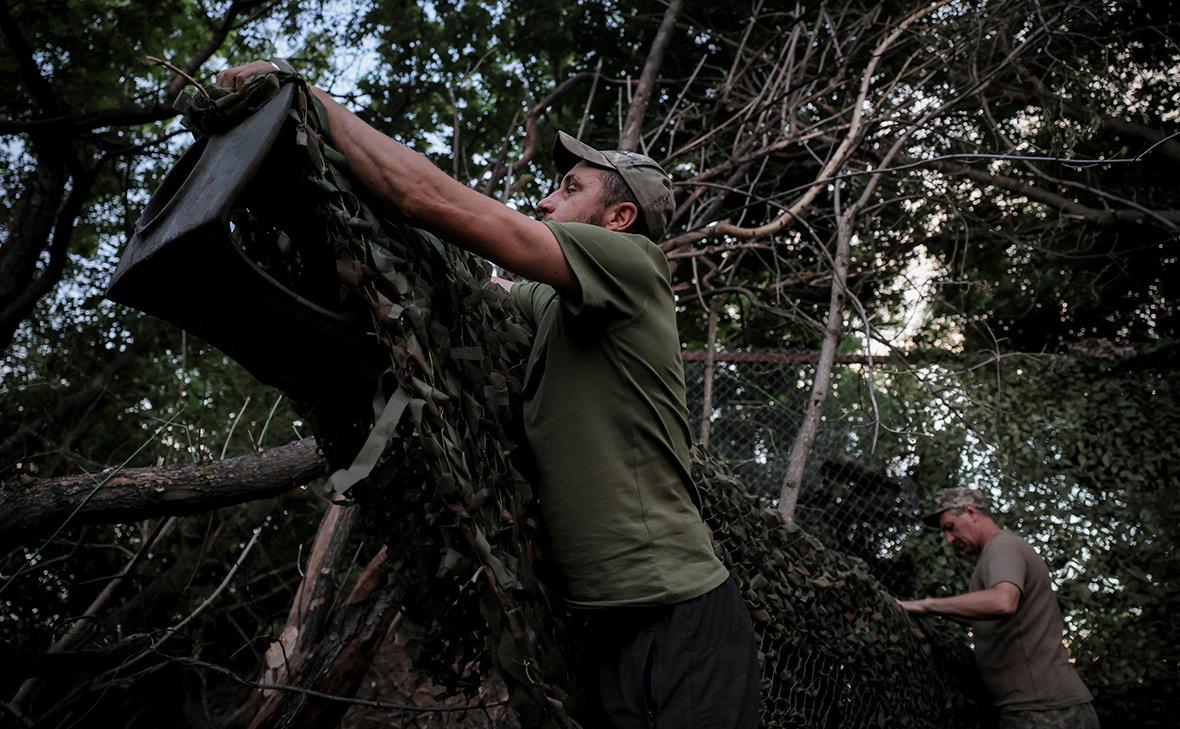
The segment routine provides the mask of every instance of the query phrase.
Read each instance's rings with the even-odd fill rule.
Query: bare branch
[[[351,706],[391,709],[413,713],[443,713],[475,711],[506,705],[508,700],[495,701],[466,706],[405,704],[371,699],[362,699],[351,696],[339,695],[288,684],[260,682],[247,679],[221,666],[191,658],[162,656],[175,663],[210,671],[244,686],[266,691],[288,692],[326,701],[336,702]]]
[[[499,183],[508,173],[519,174],[535,158],[537,150],[537,133],[536,122],[539,116],[571,90],[580,84],[593,79],[598,79],[598,74],[590,72],[582,72],[569,78],[548,95],[530,108],[525,120],[525,148],[520,158],[509,166],[498,162],[484,187],[483,194],[491,196]]]
[[[306,483],[327,473],[327,464],[318,453],[313,439],[305,439],[288,445],[234,459],[169,469],[140,468],[128,469],[109,479],[85,504],[74,518],[77,524],[124,522],[139,519],[198,513],[279,494]],[[0,503],[0,545],[13,546],[48,531],[71,514],[94,489],[98,474],[2,485],[3,499]]]
[[[654,87],[655,80],[663,61],[665,53],[670,42],[673,30],[682,5],[682,0],[670,0],[656,35],[652,43],[628,111],[619,142],[619,149],[627,151],[637,151],[643,121]]]
[[[851,223],[855,210],[840,211],[840,190],[838,182],[834,197],[837,220],[836,249],[833,264],[833,276],[828,314],[818,362],[815,369],[812,391],[808,401],[800,427],[790,451],[786,475],[781,491],[778,508],[787,522],[793,521],[805,467],[821,421],[830,383],[834,356],[843,332],[843,318],[852,234]]]
[[[747,240],[766,238],[774,235],[800,216],[807,210],[823,188],[827,179],[835,175],[845,165],[860,142],[865,123],[867,97],[879,64],[885,53],[912,24],[946,4],[950,0],[941,0],[913,12],[899,23],[897,27],[878,42],[869,61],[861,74],[860,86],[856,100],[851,107],[851,119],[848,128],[840,142],[820,171],[815,182],[808,186],[802,195],[783,213],[766,224],[750,228],[740,227],[725,220],[712,227],[684,234],[664,243],[665,250],[679,247],[721,235]]]
[[[0,7],[0,30],[3,34],[16,61],[24,83],[30,94],[44,113],[48,115],[57,115],[60,109],[58,101],[49,82],[43,75],[34,58],[33,53],[18,25],[10,14],[7,2],[1,2]]]

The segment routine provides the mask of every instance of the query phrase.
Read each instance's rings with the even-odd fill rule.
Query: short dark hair
[[[625,232],[642,235],[652,239],[644,218],[644,212],[636,196],[627,184],[620,173],[614,170],[602,169],[602,185],[599,196],[600,201],[605,208],[618,203],[628,202],[636,206],[637,216]]]

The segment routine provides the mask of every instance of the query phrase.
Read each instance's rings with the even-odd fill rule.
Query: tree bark
[[[700,446],[708,452],[711,433],[711,417],[713,409],[713,389],[717,348],[717,330],[719,311],[721,304],[721,298],[716,298],[710,302],[708,317],[706,341],[701,422],[699,440]]]
[[[620,150],[634,151],[638,149],[640,135],[644,117],[653,92],[656,78],[663,63],[664,56],[671,39],[676,20],[681,8],[682,0],[670,0],[658,31],[650,49],[625,121],[619,143]]]
[[[67,520],[74,524],[114,523],[165,516],[193,514],[268,497],[290,490],[326,473],[328,464],[317,452],[315,441],[309,438],[263,452],[234,459],[166,469],[140,468],[32,482],[11,482],[0,486],[0,548],[8,548],[50,531]]]
[[[833,276],[828,314],[811,394],[804,415],[802,423],[790,450],[787,472],[781,492],[778,508],[787,522],[793,521],[806,463],[818,431],[829,389],[834,358],[842,333],[851,242],[850,220],[837,212],[837,245],[833,265]]]
[[[339,595],[344,588],[343,580],[348,571],[351,539],[358,521],[358,509],[333,503],[322,519],[309,555],[303,578],[295,595],[284,627],[278,639],[266,652],[266,665],[258,681],[264,684],[287,684],[293,676],[298,676],[306,660],[313,652],[332,616]],[[267,711],[276,711],[275,692],[258,690],[224,722],[228,726],[246,726]]]
[[[400,603],[387,579],[391,566],[384,546],[367,566],[343,606],[332,614],[331,632],[314,638],[297,674],[291,677],[290,684],[336,696],[351,697],[355,695],[394,619],[400,610]],[[336,726],[348,708],[348,704],[313,697],[300,693],[272,691],[259,712],[251,718],[250,729],[314,727]]]
[[[0,352],[7,350],[17,326],[24,318],[21,298],[28,288],[35,275],[37,263],[52,232],[56,214],[64,197],[68,175],[64,161],[57,159],[47,159],[43,157],[29,180],[27,188],[16,203],[12,222],[5,245],[0,248]]]

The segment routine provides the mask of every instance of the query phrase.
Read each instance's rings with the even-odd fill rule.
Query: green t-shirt
[[[729,574],[712,549],[710,535],[692,501],[689,471],[689,433],[684,396],[685,389],[669,269],[663,253],[646,238],[579,223],[548,223],[563,251],[580,286],[580,296],[562,298],[548,284],[518,283],[511,288],[512,303],[536,331],[525,375],[524,396],[525,430],[538,468],[540,505],[555,562],[564,573],[566,598],[572,605],[590,607],[673,603],[699,596],[722,583]]]
[[[1063,622],[1046,564],[1025,540],[1005,528],[990,538],[981,553],[971,579],[971,591],[989,589],[1002,582],[1010,582],[1020,589],[1021,595],[1016,613],[1006,618],[972,621],[976,659],[985,684],[1000,711],[1039,711],[1059,709],[1089,701],[1092,697],[1069,662],[1063,643]]]

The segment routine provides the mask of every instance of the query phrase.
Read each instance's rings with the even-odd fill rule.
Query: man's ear
[[[625,231],[637,221],[639,213],[636,204],[629,202],[620,202],[612,205],[605,210],[605,218],[603,226],[609,230],[616,231]]]

